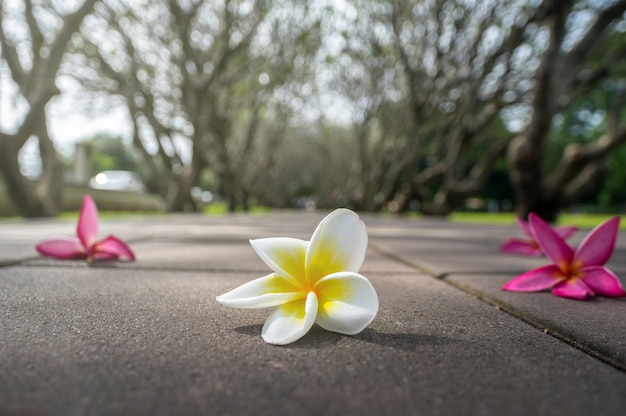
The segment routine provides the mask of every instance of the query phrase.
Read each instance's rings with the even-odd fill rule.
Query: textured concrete
[[[623,366],[626,301],[605,299],[581,302],[557,298],[547,293],[523,294],[500,291],[501,285],[517,273],[546,262],[497,254],[498,245],[516,230],[512,227],[485,227],[365,216],[371,242],[363,272],[373,282],[380,299],[380,312],[372,324],[359,335],[348,337],[313,328],[304,338],[283,348],[264,344],[259,333],[270,310],[240,310],[219,306],[214,297],[269,271],[246,242],[250,237],[289,236],[308,239],[324,213],[282,213],[267,215],[212,218],[180,216],[102,221],[101,234],[113,233],[129,239],[139,258],[136,263],[100,263],[90,267],[83,262],[33,258],[31,244],[50,235],[73,233],[71,221],[0,223],[0,252],[21,263],[0,268],[0,415],[198,415],[415,415],[622,415],[626,404],[626,373]],[[623,252],[617,251],[614,263],[626,265]]]
[[[510,237],[524,238],[523,234],[514,225],[506,226],[452,223],[442,220],[415,220],[389,219],[385,222],[380,219],[371,218],[370,233],[370,241],[372,246],[417,267],[423,268],[432,274],[444,275],[457,273],[488,272],[518,273],[547,264],[546,258],[533,258],[510,255],[501,255],[499,251],[501,245]],[[626,272],[626,233],[622,233],[618,236],[617,247],[613,256],[607,265],[617,272]],[[580,243],[589,230],[580,230],[568,241],[575,246]]]
[[[488,301],[541,328],[571,344],[626,371],[626,298],[612,299],[598,297],[590,301],[578,301],[556,297],[548,293],[512,293],[501,290],[502,285],[521,273],[551,263],[546,257],[534,258],[499,254],[499,247],[507,238],[522,235],[514,226],[487,226],[471,224],[454,224],[444,221],[409,221],[403,227],[400,220],[388,221],[384,233],[374,229],[372,240],[374,246],[391,257],[424,270],[458,288]],[[618,234],[617,248],[607,265],[615,272],[626,288],[626,236],[622,233]],[[590,230],[581,230],[569,242],[574,246],[578,245]]]
[[[268,346],[259,335],[267,310],[238,310],[222,307],[213,300],[216,295],[249,280],[252,275],[202,273],[29,267],[0,269],[2,319],[0,349],[0,399],[5,411],[32,412],[36,414],[323,414],[578,414],[594,412],[616,415],[626,404],[626,375],[485,304],[429,277],[416,275],[370,275],[381,299],[380,315],[366,331],[352,338],[315,329],[300,341],[286,347]]]
[[[553,296],[549,292],[528,294],[502,291],[500,287],[515,276],[479,274],[462,275],[453,274],[446,277],[446,281],[488,300],[527,321],[544,328],[551,333],[621,368],[626,370],[626,298],[609,298],[599,297],[585,301],[577,301]],[[623,284],[626,288],[626,281],[622,278]]]
[[[484,272],[521,272],[527,269],[529,264],[537,266],[542,265],[542,260],[515,256],[503,257],[499,255],[499,247],[508,236],[518,235],[512,227],[482,226],[471,224],[454,224],[444,221],[412,221],[395,219],[389,220],[386,226],[373,228],[370,234],[371,246],[379,250],[435,275],[451,273]]]

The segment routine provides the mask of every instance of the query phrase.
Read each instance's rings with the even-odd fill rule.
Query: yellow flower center
[[[566,281],[570,281],[576,279],[581,279],[583,276],[582,267],[582,263],[578,260],[569,263],[565,261],[558,263],[558,265],[560,272],[559,274],[562,279]]]

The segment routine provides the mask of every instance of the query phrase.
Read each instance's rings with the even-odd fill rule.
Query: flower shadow
[[[261,324],[256,324],[254,325],[250,325],[242,326],[234,328],[234,331],[240,334],[251,336],[260,336],[262,329],[263,325]]]
[[[458,341],[455,339],[441,336],[424,334],[406,333],[390,333],[380,332],[372,328],[367,328],[360,333],[352,337],[355,339],[385,347],[406,351],[413,351],[420,346],[438,346],[447,345]]]
[[[305,335],[305,336],[287,347],[296,348],[316,349],[328,347],[337,343],[342,339],[355,339],[360,341],[378,345],[384,347],[405,351],[413,351],[420,346],[439,346],[446,345],[457,342],[455,339],[441,336],[433,335],[405,333],[388,333],[380,332],[372,328],[367,328],[357,335],[349,336],[327,331],[316,325]],[[234,328],[234,331],[244,335],[255,336],[260,336],[263,325],[260,324],[256,325],[250,325]]]
[[[314,325],[307,333],[306,335],[295,342],[287,345],[288,347],[303,348],[321,348],[336,344],[339,340],[345,336],[340,334],[327,331],[316,325]],[[259,337],[261,336],[263,326],[262,324],[242,326],[233,329],[236,332],[245,335]]]

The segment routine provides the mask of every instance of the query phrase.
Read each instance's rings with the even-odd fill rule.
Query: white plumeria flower
[[[375,290],[367,278],[358,273],[365,257],[368,241],[365,225],[357,214],[347,209],[337,209],[322,220],[312,235],[310,242],[292,238],[264,238],[250,241],[253,248],[263,261],[272,269],[273,273],[249,282],[216,298],[223,305],[240,308],[261,308],[278,306],[267,319],[262,330],[262,338],[269,344],[284,345],[300,339],[316,323],[326,330],[348,335],[357,334],[371,323],[378,311],[378,298]]]

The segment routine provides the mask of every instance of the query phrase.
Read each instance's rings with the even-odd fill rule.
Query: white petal
[[[357,334],[370,324],[378,312],[378,297],[374,288],[367,278],[357,273],[342,272],[327,276],[318,281],[314,289],[318,293],[319,305],[317,320],[318,325],[327,330],[349,335]]]
[[[347,209],[337,209],[322,220],[314,232],[307,249],[306,258],[307,281],[312,285],[323,277],[332,273],[345,271],[352,272],[358,272],[365,258],[368,242],[368,238],[365,225],[357,214]]]
[[[217,297],[216,300],[222,304],[228,306],[240,308],[259,308],[270,307],[294,301],[305,297],[306,292],[302,291],[290,284],[290,282],[279,276],[274,273],[251,281]]]
[[[277,274],[291,281],[294,285],[304,288],[305,284],[305,278],[304,263],[308,242],[306,241],[293,238],[264,238],[262,239],[250,240],[252,247],[262,260]]]
[[[306,334],[315,322],[318,308],[318,301],[314,292],[309,292],[306,298],[293,302],[279,306],[268,318],[265,323],[262,330],[262,337],[268,343],[278,345],[284,345],[296,341]]]

